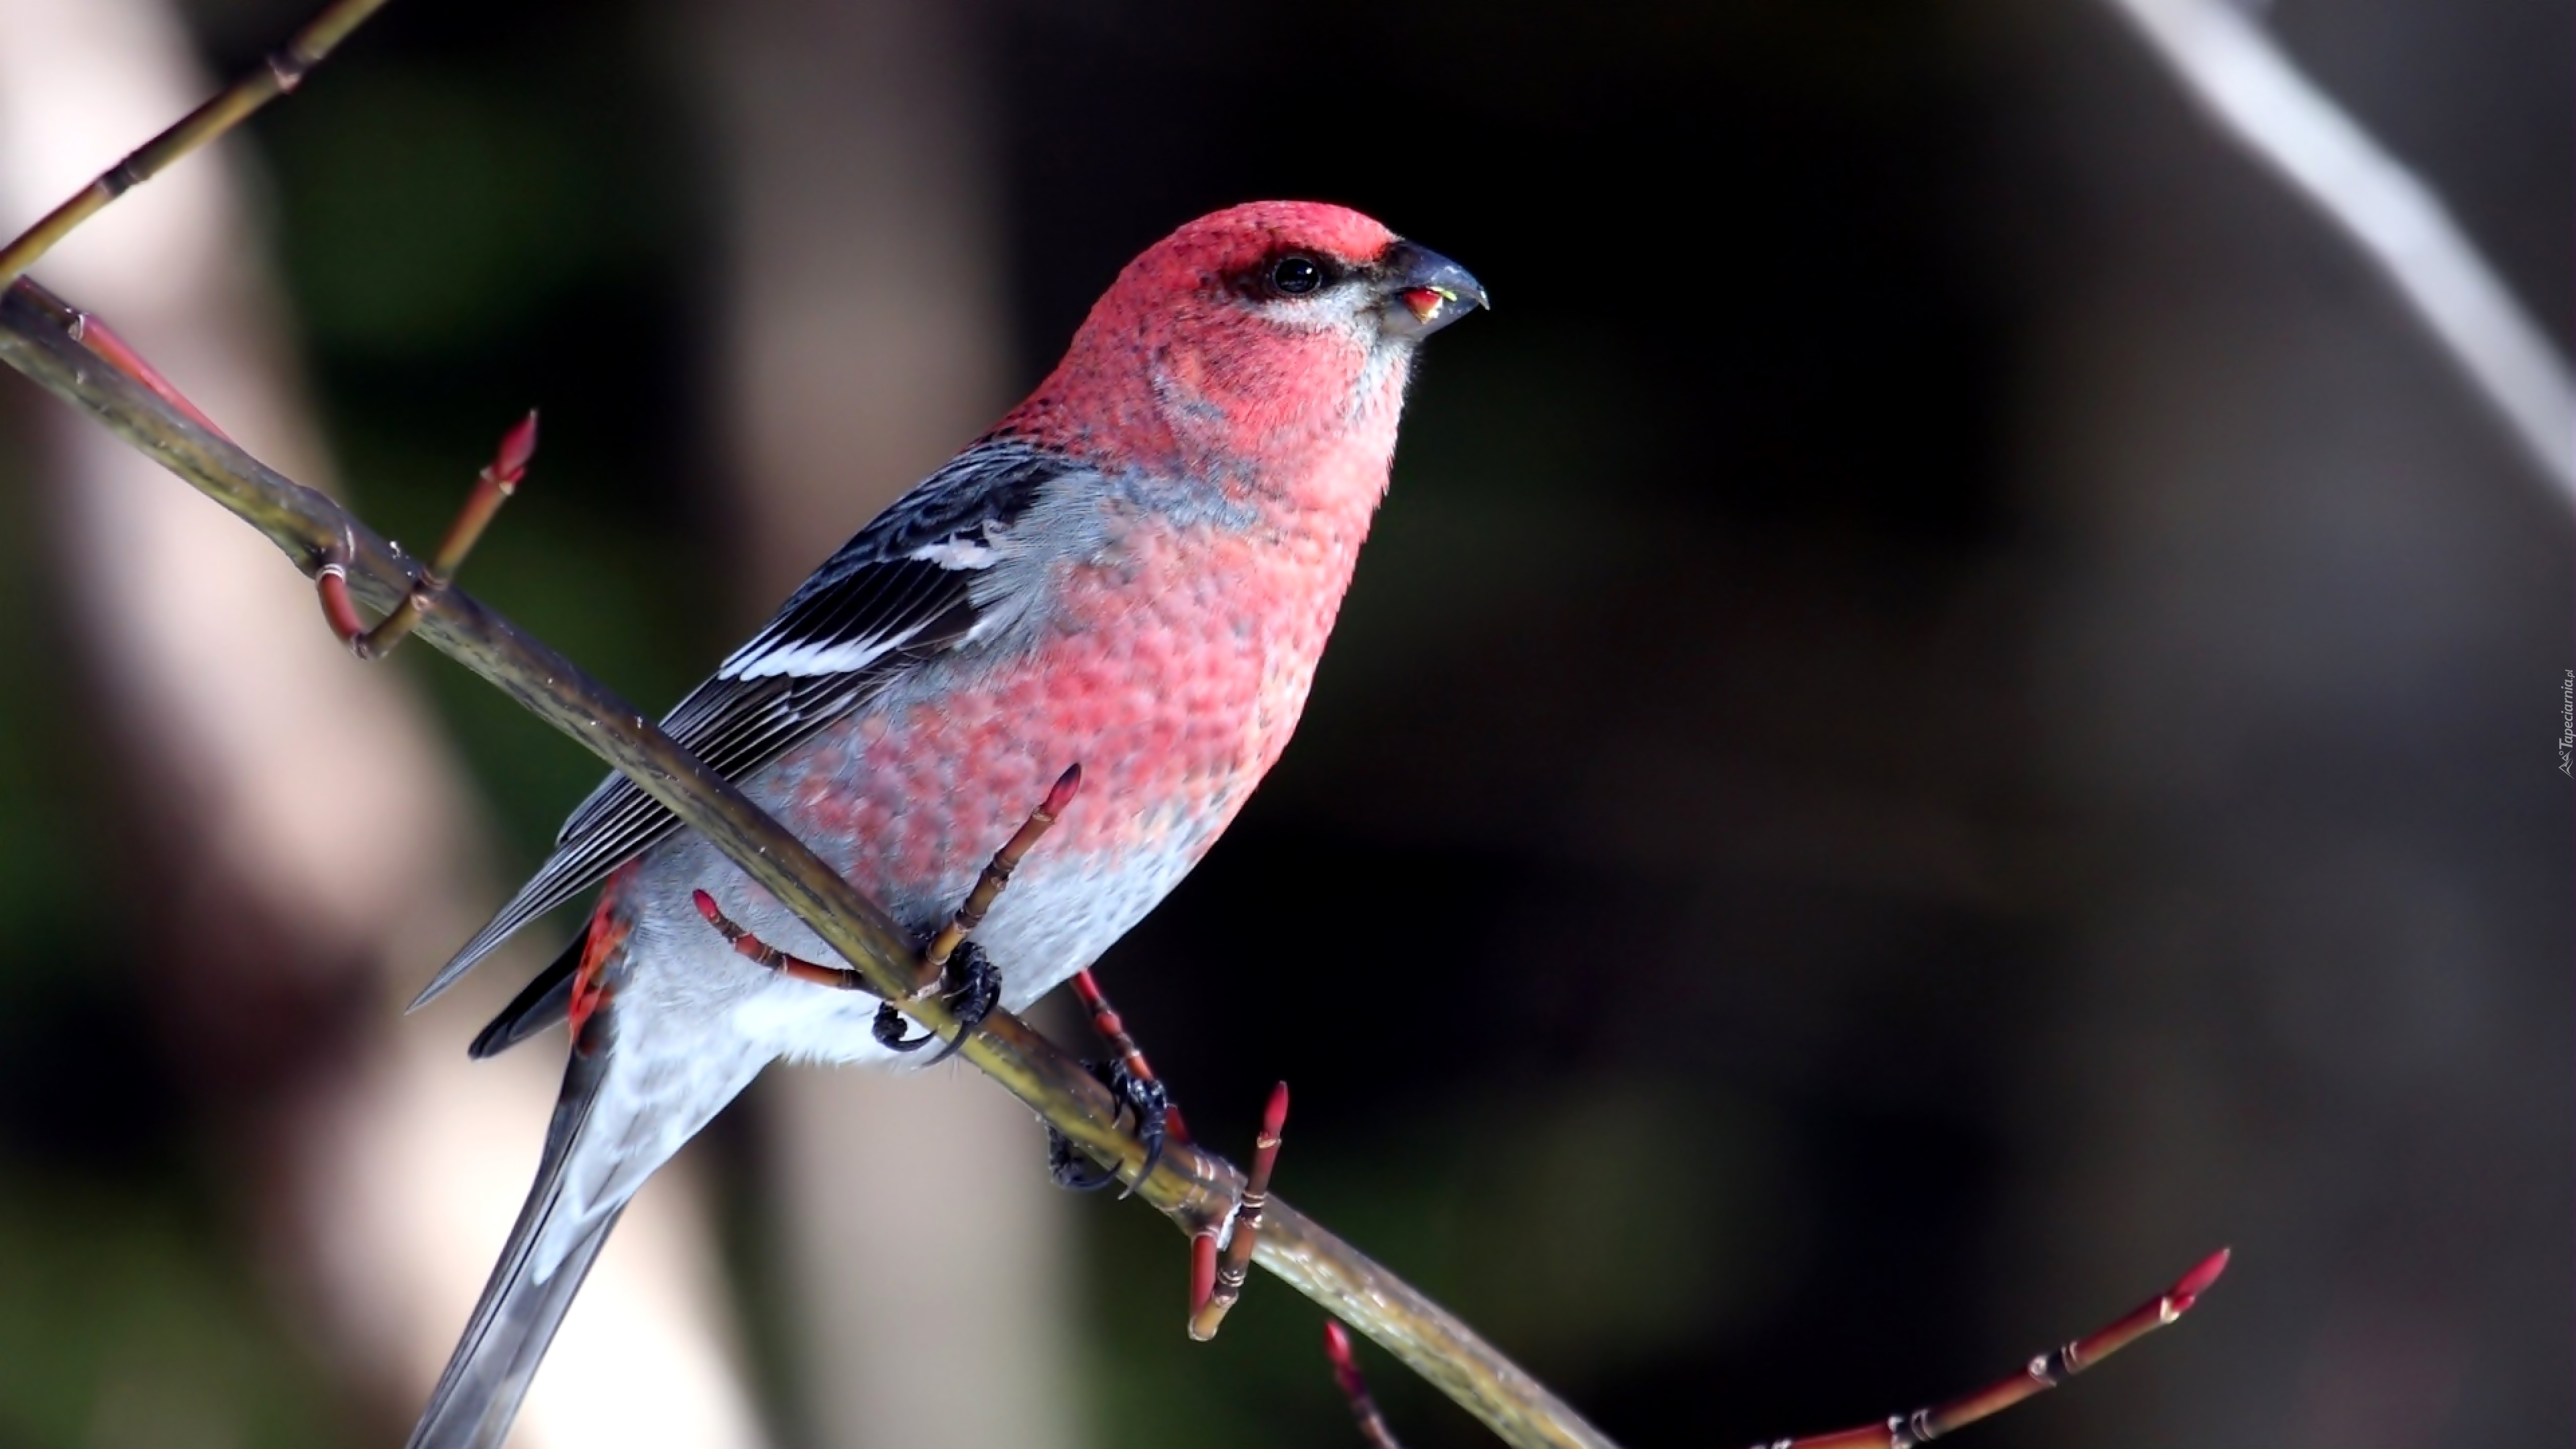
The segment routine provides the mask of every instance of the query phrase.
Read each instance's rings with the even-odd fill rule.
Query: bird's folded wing
[[[889,507],[810,577],[763,629],[675,707],[661,724],[666,733],[726,779],[742,780],[863,704],[921,661],[987,638],[990,624],[1013,612],[991,587],[995,566],[1015,554],[1010,526],[1051,488],[1087,472],[1059,455],[1007,439],[974,446]],[[679,828],[677,818],[623,775],[611,775],[569,816],[549,860],[444,967],[412,1004],[426,1005],[521,927],[588,890],[618,866]]]

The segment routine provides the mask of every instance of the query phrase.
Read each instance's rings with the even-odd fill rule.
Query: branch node
[[[69,197],[0,248],[0,286],[13,281],[75,229],[126,192],[233,129],[269,101],[288,92],[349,33],[384,4],[387,0],[334,0],[296,34],[285,52],[267,57],[258,68],[243,75]],[[291,58],[281,67],[281,54]]]
[[[434,556],[396,606],[372,628],[364,626],[346,590],[346,565],[354,550],[353,540],[315,576],[325,614],[334,632],[359,660],[370,661],[386,657],[408,636],[448,586],[504,502],[516,492],[535,450],[537,415],[534,409],[504,434],[492,462],[478,473],[477,481]]]
[[[174,386],[98,315],[73,307],[29,279],[21,278],[14,284],[17,291],[53,311],[61,319],[69,336],[207,431],[230,442],[229,438],[208,416]]]
[[[1202,1297],[1194,1286],[1193,1312],[1187,1328],[1192,1339],[1203,1341],[1213,1338],[1244,1288],[1267,1203],[1268,1187],[1282,1139],[1290,1099],[1287,1084],[1277,1083],[1267,1103],[1250,1173],[1234,1216],[1224,1255],[1208,1292]]]
[[[311,68],[311,62],[290,47],[271,52],[265,58],[265,63],[280,95],[293,94]]]

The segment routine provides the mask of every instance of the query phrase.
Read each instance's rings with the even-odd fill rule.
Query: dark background
[[[2381,282],[2320,220],[2215,135],[2105,6],[1740,3],[1195,5],[991,0],[974,22],[1020,383],[1035,379],[1120,262],[1190,215],[1259,195],[1346,201],[1474,268],[1497,302],[1429,349],[1386,504],[1296,744],[1221,848],[1102,972],[1204,1137],[1240,1148],[1272,1079],[1297,1089],[1281,1190],[1475,1322],[1627,1445],[1737,1443],[1858,1422],[1979,1382],[2127,1306],[2221,1243],[2239,1256],[2200,1316],[2075,1388],[1974,1432],[1988,1444],[2502,1445],[2570,1438],[2568,783],[2550,778],[2569,591],[2566,514]],[[472,563],[476,592],[649,706],[672,702],[748,620],[728,588],[726,457],[709,401],[726,217],[670,11],[572,0],[405,0],[252,133],[305,367],[354,501],[389,534],[432,534],[496,419],[543,400],[544,476]],[[78,729],[22,685],[0,709],[0,855],[26,863],[0,901],[0,1298],[65,1235],[107,1234],[203,1338],[249,1343],[242,1443],[338,1443],[352,1422],[227,1246],[221,1177],[149,1013]],[[2267,18],[2316,78],[2440,188],[2563,349],[2571,329],[2570,17],[2537,0],[2283,2]],[[1095,1443],[1354,1443],[1314,1348],[1315,1310],[1262,1280],[1212,1348],[1180,1335],[1178,1245],[1147,1210],[1078,1204]],[[596,766],[459,670],[407,657],[484,782],[514,868],[531,863]],[[47,1445],[84,1368],[0,1369],[0,1439]],[[303,7],[199,0],[189,12],[218,69],[250,61]],[[1381,1356],[1376,1387],[1409,1443],[1491,1442]],[[23,682],[77,667],[14,567],[6,669]],[[719,1152],[756,1162],[760,1137],[729,1118]],[[20,1344],[81,1329],[15,1323]]]

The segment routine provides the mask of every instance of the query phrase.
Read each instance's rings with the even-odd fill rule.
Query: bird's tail
[[[606,1020],[593,1018],[589,1041],[576,1045],[550,1126],[536,1181],[460,1341],[408,1443],[408,1449],[499,1449],[558,1327],[622,1210],[622,1203],[598,1213],[557,1261],[548,1265],[539,1252],[559,1211],[573,1210],[563,1200],[566,1168],[579,1144],[607,1072]]]

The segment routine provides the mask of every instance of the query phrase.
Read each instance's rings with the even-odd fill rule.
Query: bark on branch
[[[907,1000],[918,955],[896,923],[733,787],[664,735],[649,717],[463,591],[451,586],[436,591],[413,632],[620,770],[764,886],[925,1030],[952,1037],[959,1026],[936,994]],[[94,419],[257,529],[309,577],[336,560],[354,596],[381,614],[424,588],[429,567],[363,525],[331,498],[280,475],[92,353],[69,333],[74,315],[23,282],[0,296],[0,359]],[[1286,1203],[1269,1201],[1255,1261],[1378,1343],[1515,1446],[1611,1446],[1610,1440],[1447,1311]],[[1006,1011],[985,1018],[960,1053],[1085,1151],[1131,1180],[1146,1160],[1145,1146],[1119,1123],[1119,1104],[1075,1059]],[[1234,1165],[1189,1143],[1170,1142],[1134,1190],[1191,1236],[1221,1228],[1246,1183]]]

